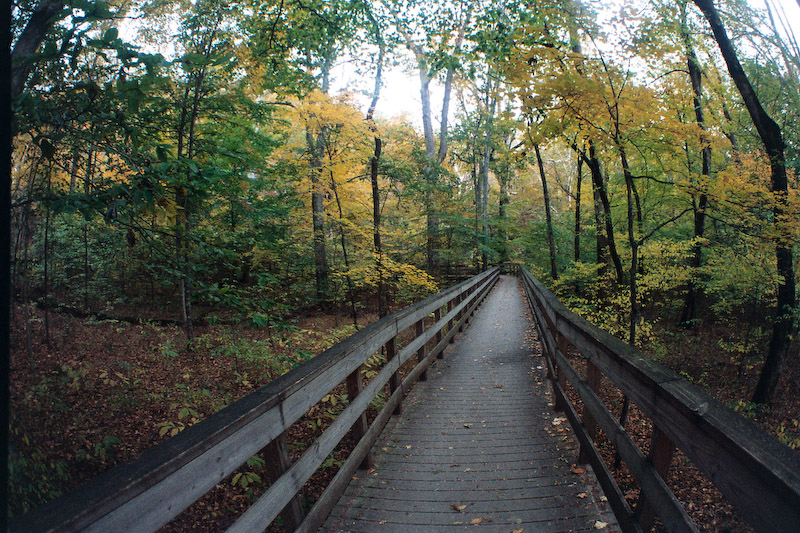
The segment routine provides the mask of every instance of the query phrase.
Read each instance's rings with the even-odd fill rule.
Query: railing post
[[[592,391],[596,393],[599,391],[602,375],[599,369],[591,361],[587,359],[586,366],[587,377],[586,378],[587,384]],[[590,413],[588,409],[584,409],[583,420],[583,424],[589,437],[596,442],[597,434],[597,424],[594,418]],[[580,447],[578,462],[582,464],[588,463],[590,460],[589,452],[582,446]]]
[[[435,343],[437,347],[441,341],[443,337],[442,328],[439,328],[436,333],[435,338]],[[437,308],[434,312],[434,320],[437,325],[441,318],[441,308]],[[443,349],[438,352],[437,357],[438,359],[442,359],[444,356],[444,351]]]
[[[560,367],[554,357],[553,364],[556,374],[556,379],[562,393],[566,394],[566,374]],[[556,331],[556,350],[562,353],[566,357],[568,346],[568,340],[561,334]],[[563,402],[562,396],[556,393],[555,395],[554,408],[558,411],[564,411],[566,407]],[[554,327],[551,331],[555,331]]]
[[[467,296],[463,293],[458,296],[457,303],[459,304],[463,302]],[[461,311],[458,312],[457,317],[459,321],[464,316],[465,310],[466,309],[462,308]],[[464,324],[462,321],[459,325],[458,330],[459,333],[463,332],[463,328]]]
[[[672,459],[675,447],[673,442],[661,431],[659,427],[654,425],[648,457],[648,461],[652,464],[656,471],[662,479],[666,478]],[[646,532],[652,530],[655,522],[656,513],[654,508],[642,492],[636,506],[635,513],[642,531]]]
[[[415,335],[417,338],[423,335],[425,330],[424,323],[424,317],[415,323]],[[424,343],[417,351],[418,364],[422,363],[426,356],[426,346]],[[419,381],[427,381],[427,369],[421,373],[419,377]]]
[[[455,319],[455,318],[456,317],[452,318],[448,321],[448,334],[451,330],[452,331]],[[453,304],[453,300],[451,299],[447,304],[447,310],[449,314],[452,310],[454,305]],[[454,336],[450,336],[449,343],[452,344],[454,343]]]
[[[349,375],[346,381],[349,401],[351,404],[362,391],[362,367],[360,367]],[[366,434],[368,427],[366,412],[362,412],[351,428],[351,434],[356,442],[360,441],[362,437]],[[372,467],[372,457],[368,452],[361,464],[361,469],[368,469]]]
[[[283,475],[291,466],[291,459],[289,455],[287,442],[285,432],[271,442],[265,447],[266,457],[265,465],[270,482],[273,483]],[[301,497],[298,492],[294,497],[280,513],[284,523],[284,527],[289,531],[293,531],[300,525],[304,518],[304,514],[301,504]]]
[[[396,357],[397,352],[396,347],[396,337],[392,337],[385,345],[387,356],[387,364]],[[389,382],[390,396],[400,387],[400,382],[399,369],[389,377]],[[402,401],[400,401],[392,414],[397,415],[402,414]]]

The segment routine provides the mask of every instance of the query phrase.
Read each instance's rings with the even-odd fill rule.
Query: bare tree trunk
[[[556,251],[555,247],[551,216],[551,211],[550,198],[542,160],[538,144],[533,144],[537,159],[538,167],[542,184],[547,230],[547,235],[549,250],[551,272],[551,276],[554,280],[558,280],[558,275],[556,259]]]
[[[775,195],[773,211],[776,234],[776,266],[780,279],[778,283],[776,316],[767,356],[752,400],[757,403],[772,403],[781,373],[783,362],[789,350],[794,324],[796,308],[795,276],[793,262],[793,252],[790,244],[792,231],[791,223],[786,220],[788,189],[785,155],[785,146],[780,127],[764,110],[740,63],[712,0],[694,0],[695,5],[701,10],[709,23],[731,76],[741,96],[765,147],[771,166],[771,190]]]

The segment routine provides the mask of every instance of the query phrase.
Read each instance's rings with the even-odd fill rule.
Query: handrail
[[[274,479],[265,494],[240,517],[229,531],[264,530],[280,512],[285,524],[302,531],[315,531],[325,520],[346,483],[368,457],[368,452],[392,414],[398,412],[403,396],[459,332],[499,277],[499,268],[494,268],[375,322],[335,346],[175,436],[150,449],[131,462],[109,470],[78,489],[13,521],[9,531],[154,531],[171,520],[261,450],[266,448],[268,465]],[[285,438],[286,430],[341,383],[347,383],[349,405],[293,465],[289,458]],[[307,516],[303,516],[296,495],[342,438],[350,431],[357,432],[358,444]],[[364,386],[361,366],[383,346],[387,351],[387,364]],[[392,394],[370,427],[366,426],[365,410],[387,382]],[[398,351],[396,336],[414,326],[415,339]],[[412,369],[401,383],[398,369],[415,354],[418,358]],[[428,352],[425,345],[434,338],[436,345]]]
[[[695,525],[664,481],[676,445],[708,477],[755,530],[765,532],[796,531],[800,524],[800,455],[740,415],[727,408],[679,376],[650,360],[636,349],[595,326],[567,309],[553,294],[523,268],[521,275],[532,313],[536,320],[547,362],[556,408],[564,410],[580,442],[580,461],[592,465],[623,530],[638,531],[652,529],[655,514],[669,531],[697,531]],[[600,374],[604,375],[653,422],[653,432],[648,455],[644,454],[596,394],[600,384]],[[594,445],[598,428],[602,429],[639,484],[642,491],[634,510],[630,508]],[[583,403],[583,419],[579,418],[564,391],[567,382],[571,383]],[[571,345],[585,361],[587,366],[583,375],[572,366],[566,355]]]

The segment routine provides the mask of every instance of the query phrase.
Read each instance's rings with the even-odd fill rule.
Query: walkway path
[[[618,530],[591,473],[573,465],[577,454],[568,422],[552,411],[543,358],[530,349],[533,325],[526,316],[524,297],[516,278],[503,276],[461,337],[432,368],[427,381],[418,383],[404,404],[404,413],[389,424],[373,450],[376,466],[372,472],[361,472],[348,488],[326,524],[324,530],[364,532],[459,531],[478,527],[480,531],[524,532]]]

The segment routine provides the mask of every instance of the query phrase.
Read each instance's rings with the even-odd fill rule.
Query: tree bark
[[[556,254],[552,224],[550,198],[542,160],[538,144],[533,144],[537,160],[538,167],[542,184],[543,194],[545,207],[547,234],[551,272],[551,276],[553,280],[558,280],[558,275],[556,259]]]
[[[785,155],[785,146],[780,127],[763,108],[740,63],[712,0],[693,0],[708,21],[729,71],[763,143],[770,162],[771,172],[771,189],[774,195],[773,213],[776,230],[776,266],[780,279],[778,283],[776,316],[767,356],[753,398],[754,403],[772,403],[780,376],[783,363],[790,346],[796,309],[795,277],[791,244],[792,229],[786,220],[788,189]]]
[[[615,243],[614,233],[610,205],[603,176],[594,143],[590,141],[589,157],[585,160],[590,170],[596,201],[595,211],[598,224],[597,242],[598,252],[598,262],[601,262],[601,248],[608,251],[608,257],[603,254],[602,259],[610,260],[616,273],[617,283],[622,284],[624,280],[623,269]]]
[[[56,17],[62,10],[64,6],[64,2],[60,0],[42,0],[36,7],[15,45],[11,55],[11,98],[14,99],[21,93],[33,67],[33,58],[37,50],[55,21]]]

